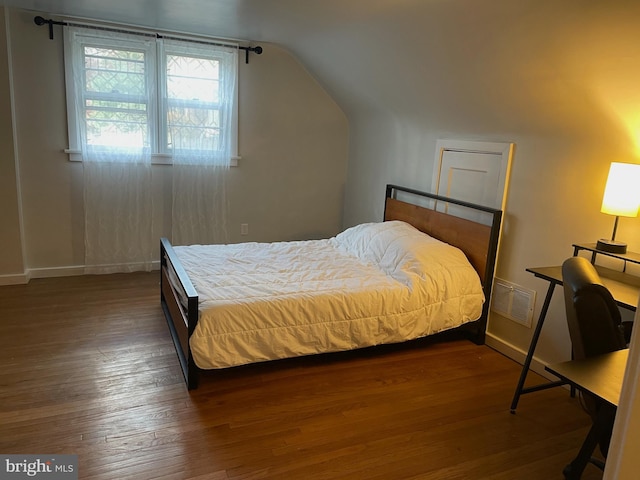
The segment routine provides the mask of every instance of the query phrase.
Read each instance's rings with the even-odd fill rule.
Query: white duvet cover
[[[429,335],[480,318],[484,298],[479,277],[460,250],[425,235],[406,223],[395,221],[360,225],[349,229],[331,239],[310,241],[173,247],[199,295],[199,322],[189,341],[195,363],[202,369],[214,369],[281,358],[352,349],[379,344],[400,342]]]

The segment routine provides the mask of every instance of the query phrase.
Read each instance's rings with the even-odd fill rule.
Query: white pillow
[[[376,264],[385,271],[393,271],[407,261],[411,261],[414,255],[419,255],[421,250],[430,246],[443,243],[421,232],[412,226],[402,221],[390,221],[378,223],[366,223],[352,227],[339,234],[332,240],[337,246],[364,261]]]
[[[452,274],[456,277],[460,274],[470,278],[479,285],[479,278],[462,251],[457,248],[436,239],[401,221],[391,221],[379,223],[368,223],[349,228],[332,239],[335,245],[365,262],[374,264],[387,274],[404,283],[412,284],[416,281],[421,281]]]

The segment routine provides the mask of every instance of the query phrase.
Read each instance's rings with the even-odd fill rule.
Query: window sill
[[[172,165],[172,156],[169,154],[151,154],[152,159],[151,164],[154,165]],[[68,160],[72,162],[82,162],[82,155],[81,151],[77,150],[69,149],[64,149],[64,153],[68,154]],[[231,158],[230,165],[232,167],[238,167],[239,165],[240,156],[235,156]]]

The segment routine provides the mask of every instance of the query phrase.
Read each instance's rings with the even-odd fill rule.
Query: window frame
[[[172,41],[168,47],[160,36],[153,37],[149,34],[126,33],[117,33],[117,38],[113,33],[103,34],[100,29],[89,26],[70,26],[64,29],[64,49],[68,131],[68,147],[63,151],[69,155],[69,161],[83,161],[83,153],[81,149],[83,130],[86,136],[86,123],[84,115],[85,102],[83,82],[75,82],[76,68],[80,68],[84,80],[85,69],[83,59],[83,52],[86,45],[102,48],[116,48],[145,52],[145,75],[147,104],[147,123],[149,142],[149,151],[152,164],[173,165],[172,153],[168,146],[166,73],[167,55],[188,55],[196,50],[203,58],[220,59],[223,55],[214,44],[198,41],[193,41],[203,46],[183,47]],[[231,139],[231,153],[230,166],[237,166],[240,158],[238,154],[238,62],[233,73],[234,93],[232,116],[230,121]],[[79,37],[81,48],[77,47],[74,37]],[[231,68],[226,63],[221,61],[220,68]],[[175,39],[179,42],[189,42],[189,39]],[[238,48],[230,44],[225,48]]]

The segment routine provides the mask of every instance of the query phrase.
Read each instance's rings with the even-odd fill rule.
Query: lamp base
[[[596,249],[610,253],[621,254],[625,254],[627,251],[627,244],[623,242],[619,242],[614,240],[605,239],[601,239],[597,241]]]

